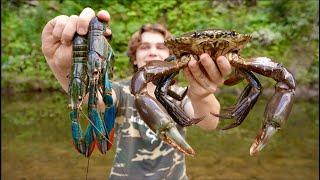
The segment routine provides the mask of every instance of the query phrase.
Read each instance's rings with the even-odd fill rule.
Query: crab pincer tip
[[[280,129],[271,125],[267,125],[266,127],[261,129],[259,133],[257,135],[255,141],[250,148],[250,155],[253,156],[255,155],[264,148],[269,141],[272,136]]]

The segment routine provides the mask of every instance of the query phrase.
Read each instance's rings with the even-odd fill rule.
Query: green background
[[[132,1],[127,0],[89,1],[84,0],[74,1],[65,0],[55,1],[34,1],[13,0],[1,2],[2,7],[1,16],[2,30],[1,43],[1,61],[2,79],[1,84],[3,89],[13,91],[62,90],[50,71],[41,52],[41,33],[43,28],[48,21],[58,15],[64,14],[69,16],[73,14],[79,15],[84,7],[90,7],[97,11],[103,9],[108,10],[111,16],[111,21],[110,25],[113,33],[113,39],[111,43],[116,52],[115,79],[125,78],[132,73],[126,54],[127,43],[133,32],[137,31],[142,24],[153,22],[164,23],[175,36],[183,33],[200,29],[211,28],[233,29],[241,33],[248,33],[253,35],[253,40],[242,52],[242,57],[261,56],[267,56],[281,63],[291,71],[297,80],[298,87],[306,86],[310,88],[319,83],[319,41],[318,22],[319,6],[317,0],[309,0],[305,1],[293,0],[257,1],[251,0],[217,1],[190,1],[180,0],[148,1],[144,0]],[[264,77],[264,82],[268,88],[274,84],[273,80]]]

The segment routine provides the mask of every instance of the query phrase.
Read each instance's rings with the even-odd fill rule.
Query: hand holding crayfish
[[[62,86],[69,94],[71,111],[70,115],[72,122],[71,124],[73,141],[75,147],[79,152],[87,157],[92,153],[96,143],[100,151],[104,153],[111,148],[114,133],[113,128],[115,113],[115,108],[113,102],[111,84],[109,80],[109,76],[112,72],[113,64],[113,51],[105,36],[110,36],[111,32],[106,24],[109,20],[110,16],[106,11],[100,11],[96,18],[94,11],[89,8],[85,8],[78,18],[74,15],[70,17],[64,16],[59,16],[48,22],[43,31],[42,36],[42,50],[50,67]],[[89,123],[85,133],[83,133],[80,124],[80,114],[82,111],[81,106],[88,92],[88,117],[83,113]],[[98,108],[99,97],[101,98],[100,103],[104,105],[105,109],[104,116],[104,121],[101,120]],[[73,60],[71,69],[71,57]]]
[[[72,41],[75,33],[78,33],[79,35],[83,35],[87,34],[90,20],[95,16],[95,12],[90,8],[85,8],[79,16],[73,15],[69,17],[65,15],[61,15],[56,17],[48,22],[45,26],[42,33],[42,51],[45,57],[48,64],[55,76],[66,92],[68,91],[69,80],[67,77],[70,73],[72,62]],[[97,13],[97,17],[102,20],[108,23],[110,19],[110,16],[108,12],[103,10]],[[107,28],[105,32],[105,36],[111,36],[111,30]]]

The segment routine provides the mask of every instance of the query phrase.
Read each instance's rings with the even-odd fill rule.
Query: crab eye
[[[194,32],[192,35],[193,38],[197,38],[198,34],[197,36],[197,32]]]
[[[239,49],[236,49],[231,52],[238,54],[239,53]]]

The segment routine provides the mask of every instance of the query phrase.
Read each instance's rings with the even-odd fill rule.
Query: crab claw
[[[280,130],[280,127],[274,123],[269,123],[265,125],[263,125],[263,126],[260,130],[256,137],[255,141],[251,146],[250,151],[250,155],[253,156],[257,154],[258,152],[262,150],[269,141],[272,136],[279,130]]]
[[[168,129],[162,132],[159,133],[161,133],[160,138],[175,148],[187,155],[193,156],[194,154],[195,156],[195,152],[193,149],[184,139],[179,132],[177,128],[173,125]]]
[[[165,109],[156,99],[151,97],[148,93],[144,92],[135,96],[135,103],[138,111],[142,119],[148,126],[151,130],[157,134],[159,138],[160,138],[167,143],[178,150],[187,155],[194,155],[195,153],[191,147],[180,133],[171,117],[168,115]]]
[[[254,155],[258,152],[263,149],[263,147],[267,144],[269,140],[275,133],[281,129],[287,120],[292,108],[293,102],[294,90],[284,88],[282,87],[287,87],[282,84],[283,83],[278,83],[276,87],[276,92],[268,103],[265,110],[265,118],[262,124],[262,127],[256,137],[255,141],[252,145],[250,149],[250,155]]]

